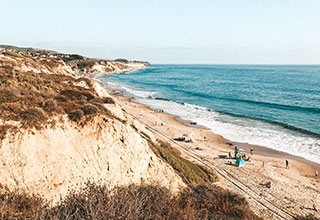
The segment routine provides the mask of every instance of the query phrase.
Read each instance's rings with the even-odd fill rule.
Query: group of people
[[[251,156],[248,156],[248,158],[246,154],[242,154],[240,150],[237,145],[235,145],[234,150],[234,158],[242,158],[243,160],[251,162],[252,158],[251,160],[251,157],[253,154],[253,148],[250,148],[250,152]],[[231,159],[232,158],[231,153],[230,151],[229,153],[229,159]]]
[[[234,150],[234,156],[233,158],[242,158],[243,160],[251,162],[252,161],[251,155],[252,156],[253,154],[253,148],[250,148],[250,152],[251,156],[249,156],[247,158],[247,155],[243,154],[241,154],[241,152],[237,145],[235,145]],[[286,158],[285,162],[286,166],[286,169],[289,169],[289,162]],[[319,175],[318,171],[319,170],[315,169],[315,177],[318,177]],[[229,159],[232,159],[231,151],[230,153],[229,151]]]

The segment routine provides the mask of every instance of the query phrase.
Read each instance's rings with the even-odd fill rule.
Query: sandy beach
[[[222,187],[238,193],[246,197],[251,207],[255,213],[267,219],[291,219],[297,215],[306,215],[310,214],[320,217],[320,178],[315,178],[315,168],[319,169],[320,165],[298,157],[264,147],[251,145],[242,143],[232,143],[231,141],[225,140],[222,136],[214,134],[207,129],[192,125],[187,121],[183,121],[175,116],[154,110],[144,105],[135,102],[129,97],[121,96],[109,90],[116,100],[117,103],[128,113],[145,125],[158,138],[166,141],[181,151],[182,155],[191,160],[206,166],[216,171],[221,176],[221,182],[215,183]],[[254,150],[251,163],[246,162],[245,167],[241,168],[234,166],[235,160],[227,157],[229,152],[233,153],[233,144],[236,144],[246,152],[250,152],[251,146]],[[183,137],[183,133],[192,136],[192,143],[174,141],[174,138]],[[271,190],[265,187],[266,182],[271,182]],[[286,158],[289,162],[289,169],[286,168],[285,162]]]

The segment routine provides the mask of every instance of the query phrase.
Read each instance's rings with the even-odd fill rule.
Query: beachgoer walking
[[[232,158],[230,150],[228,154],[229,158],[230,160]]]
[[[286,160],[286,169],[289,169],[289,162],[290,161]]]
[[[250,152],[252,156],[253,154],[253,148],[250,148]]]
[[[318,177],[318,170],[315,170],[315,176]]]

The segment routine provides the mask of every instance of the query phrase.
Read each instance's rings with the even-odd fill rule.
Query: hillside
[[[240,215],[244,219],[259,219],[249,208],[245,199],[212,184],[220,179],[215,172],[203,166],[189,161],[182,157],[181,152],[159,139],[143,124],[127,113],[101,85],[88,78],[100,74],[109,74],[117,72],[124,72],[144,67],[149,63],[122,60],[112,61],[86,58],[79,55],[67,55],[45,50],[9,47],[0,50],[0,214],[4,219],[106,219],[132,219],[136,218],[143,219],[237,219]]]
[[[0,134],[1,140],[0,156],[1,166],[0,173],[1,183],[11,188],[22,188],[34,193],[39,193],[48,199],[55,201],[66,194],[69,188],[90,180],[97,182],[101,181],[111,186],[143,182],[149,183],[154,182],[176,189],[184,185],[181,180],[170,167],[157,158],[149,147],[147,142],[135,128],[140,127],[141,131],[148,133],[143,127],[129,117],[98,84],[86,78],[76,77],[77,73],[61,59],[48,56],[35,57],[18,51],[4,51],[0,56]],[[119,68],[126,70],[126,66],[119,64]]]

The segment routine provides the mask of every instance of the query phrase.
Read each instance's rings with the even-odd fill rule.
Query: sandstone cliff
[[[88,62],[88,60],[80,60],[66,63],[61,59],[48,54],[36,56],[26,52],[2,50],[0,54],[0,182],[11,189],[24,189],[31,193],[41,194],[45,198],[55,202],[67,194],[68,190],[78,188],[88,180],[111,187],[143,182],[158,184],[176,191],[185,185],[181,179],[170,166],[158,158],[152,151],[143,135],[148,134],[148,139],[155,140],[151,133],[128,115],[115,103],[110,95],[98,84],[86,78],[80,78],[79,73],[99,74],[144,67],[145,64],[136,62],[126,63],[94,60],[92,66],[81,66],[81,62]]]

